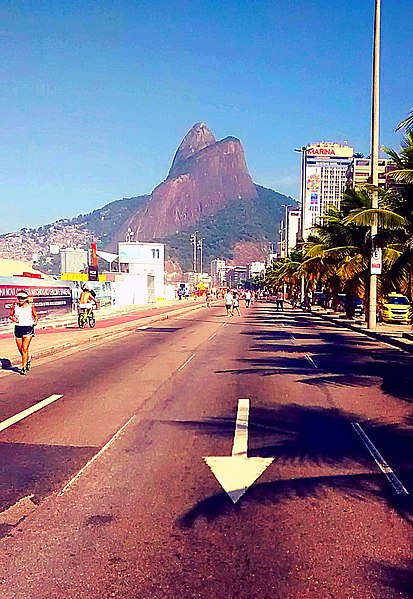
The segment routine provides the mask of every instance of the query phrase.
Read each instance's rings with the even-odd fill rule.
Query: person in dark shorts
[[[276,309],[278,313],[279,310],[283,311],[283,302],[284,296],[282,291],[278,291],[277,293],[276,300]]]
[[[33,302],[30,302],[29,297],[26,291],[22,290],[17,292],[17,302],[12,305],[9,315],[9,320],[15,323],[15,338],[17,347],[22,357],[22,368],[18,371],[22,375],[26,375],[31,366],[31,360],[29,356],[29,352],[30,344],[34,335],[34,328],[38,322],[38,316],[35,308]]]

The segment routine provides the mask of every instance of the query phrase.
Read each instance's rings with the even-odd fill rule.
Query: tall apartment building
[[[210,268],[212,283],[212,287],[220,287],[224,285],[227,269],[225,260],[221,259],[215,259],[211,261]]]
[[[236,287],[240,284],[248,279],[248,266],[235,266],[230,269],[226,274],[226,281],[230,287]]]
[[[260,277],[265,270],[266,264],[265,266],[265,262],[257,261],[253,261],[255,262],[250,263],[248,268],[248,272],[249,278]]]
[[[298,209],[288,209],[287,230],[287,234],[288,256],[295,247],[296,247],[297,243],[301,236],[301,211]]]
[[[371,159],[367,158],[353,158],[347,169],[346,178],[347,186],[355,188],[371,182]],[[379,187],[388,188],[392,183],[391,177],[388,176],[395,167],[393,162],[389,159],[378,159],[378,169]]]
[[[301,183],[303,206],[302,216],[303,220],[302,225],[303,239],[307,238],[313,226],[322,219],[331,205],[339,208],[343,192],[346,186],[346,178],[347,170],[351,163],[353,156],[353,147],[333,142],[320,142],[315,144],[308,144],[302,151],[302,179]]]

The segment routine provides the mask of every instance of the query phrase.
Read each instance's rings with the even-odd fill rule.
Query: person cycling
[[[98,307],[98,304],[88,284],[84,284],[82,287],[82,291],[79,300],[78,309],[79,307],[79,313],[83,313],[87,311],[87,318],[92,312],[93,306]]]

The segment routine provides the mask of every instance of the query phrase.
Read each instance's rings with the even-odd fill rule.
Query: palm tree
[[[385,151],[396,165],[396,169],[392,170],[390,174],[391,178],[397,182],[408,186],[413,184],[413,128],[409,128],[406,132],[404,137],[401,142],[401,149],[399,153],[394,150],[384,147]]]
[[[285,284],[289,292],[292,293],[299,280],[298,272],[301,265],[301,252],[293,251],[288,257],[275,261],[266,272],[264,284],[267,288],[273,292],[281,286]]]
[[[413,108],[409,111],[409,116],[405,119],[397,126],[396,131],[400,130],[404,128],[408,131],[412,131],[413,129]]]
[[[395,280],[398,281],[399,288],[412,299],[413,295],[413,181],[413,109],[409,117],[399,124],[397,129],[406,128],[406,132],[401,142],[400,152],[386,148],[384,149],[396,166],[395,170],[391,171],[390,177],[396,181],[386,199],[386,204],[389,209],[404,217],[407,222],[404,234],[399,234],[399,242],[395,248],[400,254],[393,267]]]
[[[357,189],[347,189],[343,197],[340,208],[331,207],[328,213],[319,224],[314,227],[314,234],[304,246],[305,253],[301,273],[310,279],[318,276],[318,281],[324,284],[333,297],[333,303],[337,302],[337,296],[340,291],[366,298],[367,281],[372,243],[370,235],[370,227],[375,218],[382,229],[376,240],[378,245],[384,249],[384,263],[390,268],[400,256],[400,252],[389,244],[399,241],[395,230],[402,229],[408,224],[404,218],[387,208],[384,204],[386,193],[369,186]],[[379,209],[370,209],[372,192],[380,193]]]

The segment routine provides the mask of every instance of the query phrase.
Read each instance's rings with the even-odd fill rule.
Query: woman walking
[[[233,299],[233,313],[236,312],[238,316],[241,316],[240,307],[239,296],[238,292],[234,292]]]
[[[29,301],[28,293],[22,290],[17,293],[17,303],[12,305],[9,315],[9,320],[15,323],[15,338],[17,347],[22,357],[22,368],[18,371],[22,375],[26,375],[30,368],[31,362],[29,355],[29,350],[30,344],[34,335],[34,327],[38,322],[38,316],[33,303]]]

